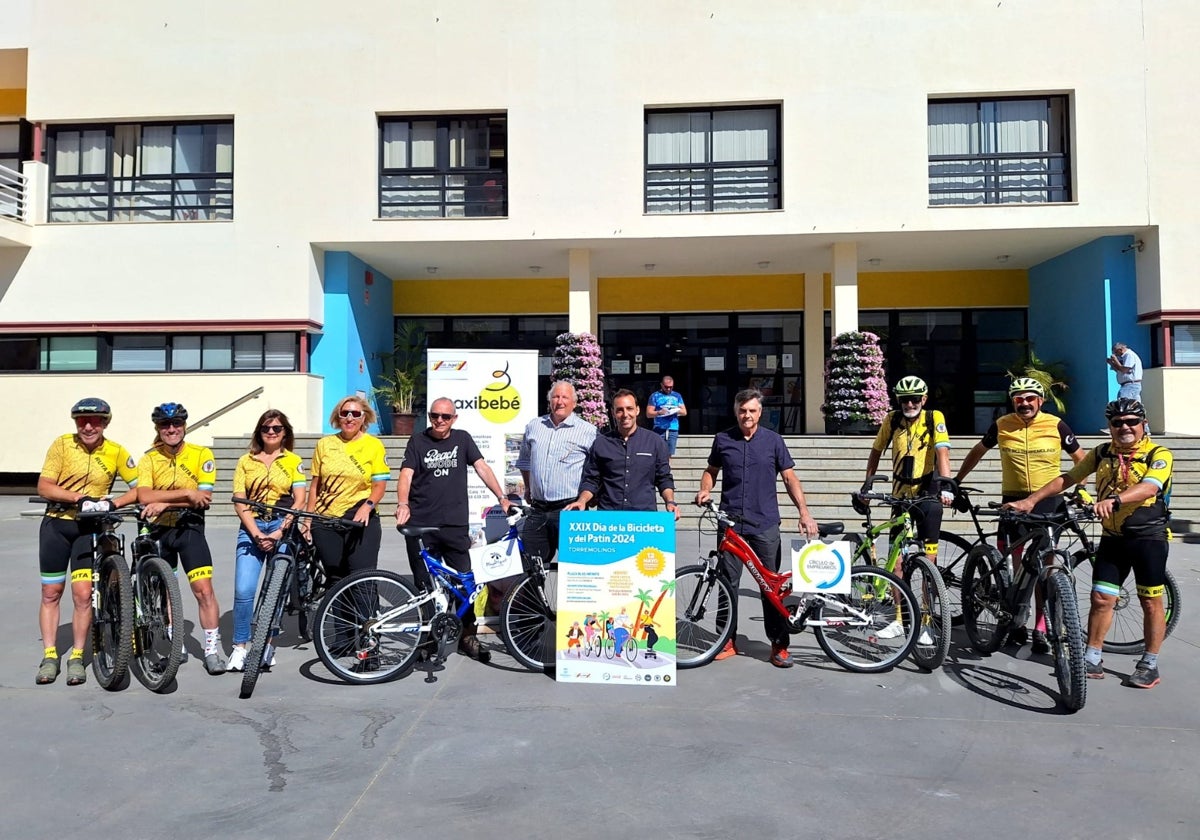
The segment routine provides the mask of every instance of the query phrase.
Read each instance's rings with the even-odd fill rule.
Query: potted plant
[[[878,429],[890,407],[879,339],[874,333],[848,332],[837,336],[833,341],[825,372],[825,404],[821,406],[826,419],[827,431],[840,434],[873,432]]]
[[[392,352],[383,355],[384,370],[377,380],[381,383],[373,388],[373,394],[390,408],[393,435],[411,435],[414,431],[417,406],[424,397],[426,366],[426,336],[424,328],[416,321],[402,321],[395,334]]]
[[[601,353],[596,337],[589,333],[564,333],[557,336],[553,360],[553,379],[570,381],[576,388],[578,400],[578,411],[585,420],[603,430],[608,424],[608,414],[604,393],[604,378]]]

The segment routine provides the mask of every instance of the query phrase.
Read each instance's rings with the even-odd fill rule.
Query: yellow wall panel
[[[991,307],[1028,307],[1028,272],[1022,269],[1007,270],[977,270],[926,272],[872,272],[859,275],[859,309],[964,308]],[[826,277],[826,302],[828,302],[830,279]]]
[[[25,88],[9,89],[0,88],[0,116],[11,117],[24,117],[26,113],[26,92]]]
[[[804,275],[661,277],[599,278],[598,305],[600,314],[639,312],[757,311],[766,310],[801,311],[804,306]]]
[[[566,278],[511,278],[507,279],[441,279],[393,281],[393,310],[395,315],[473,315],[496,314],[566,314],[568,309],[568,282]]]

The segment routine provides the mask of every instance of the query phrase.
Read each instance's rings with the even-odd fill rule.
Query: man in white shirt
[[[1142,388],[1143,368],[1142,363],[1138,355],[1122,342],[1118,342],[1113,345],[1112,354],[1107,361],[1108,365],[1116,372],[1119,387],[1118,398],[1139,400]]]

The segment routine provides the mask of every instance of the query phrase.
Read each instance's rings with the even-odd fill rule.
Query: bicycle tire
[[[511,656],[527,669],[536,672],[542,672],[554,667],[556,648],[557,567],[545,568],[540,594],[538,574],[526,574],[510,589],[501,603],[500,614],[500,633],[502,641]]]
[[[626,638],[626,640],[622,648],[622,654],[631,664],[637,659],[637,647],[636,643],[632,637]]]
[[[1072,712],[1082,709],[1086,702],[1087,682],[1085,666],[1085,643],[1073,583],[1066,571],[1061,568],[1051,571],[1045,580],[1045,608],[1047,619],[1047,639],[1050,644],[1054,659],[1056,676],[1062,702],[1065,708]]]
[[[917,638],[919,623],[919,608],[911,591],[899,576],[874,566],[852,566],[849,594],[823,596],[831,600],[821,602],[814,616],[814,621],[825,621],[829,624],[811,624],[819,645],[831,660],[848,671],[859,673],[876,673],[889,670],[910,655]],[[895,636],[882,636],[879,631],[890,626],[899,621],[901,633]]]
[[[346,682],[354,684],[376,684],[400,678],[412,668],[425,633],[421,629],[432,616],[433,605],[415,594],[405,579],[393,572],[367,569],[348,575],[328,590],[316,612],[313,641],[319,658],[331,674]],[[383,633],[377,629],[379,616],[393,612]]]
[[[243,672],[239,696],[242,700],[251,697],[262,669],[264,658],[272,629],[278,626],[281,617],[286,596],[284,589],[289,574],[291,559],[285,555],[268,559],[270,571],[252,620],[252,634],[243,667]]]
[[[965,560],[974,544],[959,535],[945,531],[939,531],[938,552],[936,564],[941,574],[949,600],[952,624],[959,627],[963,622],[961,595],[961,585],[965,567]]]
[[[122,689],[128,685],[129,664],[132,653],[133,615],[133,598],[130,572],[124,556],[117,554],[109,554],[102,557],[97,567],[91,628],[92,650],[92,670],[98,684],[104,689],[114,691]]]
[[[141,683],[151,691],[160,692],[166,689],[174,679],[182,660],[184,633],[182,598],[174,570],[160,557],[150,556],[141,558],[137,566],[137,612],[134,619],[135,661],[139,664],[134,673]]]
[[[683,669],[702,666],[710,663],[730,639],[736,620],[737,601],[730,584],[717,572],[712,572],[704,565],[690,565],[676,570],[676,667]]]
[[[947,595],[946,587],[940,568],[924,554],[917,554],[905,558],[904,578],[921,609],[920,627],[911,655],[913,660],[919,667],[931,671],[941,667],[950,650],[952,621],[950,600]],[[923,644],[922,637],[927,630],[931,638]]]
[[[1012,580],[1001,552],[989,545],[981,544],[971,549],[965,562],[962,583],[962,599],[964,627],[972,649],[983,655],[989,655],[1000,649],[1006,639],[1012,619],[1003,603]]]
[[[1143,653],[1145,648],[1143,615],[1135,588],[1131,588],[1128,580],[1121,585],[1110,626],[1103,643],[1104,652],[1135,655]],[[1078,552],[1071,556],[1080,617],[1090,614],[1090,602],[1093,579],[1092,572],[1094,557]],[[1171,572],[1167,569],[1164,590],[1165,637],[1170,636],[1178,623],[1181,612],[1182,596],[1177,581]]]

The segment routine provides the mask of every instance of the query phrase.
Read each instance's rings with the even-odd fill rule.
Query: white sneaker
[[[904,635],[904,628],[901,622],[894,619],[891,623],[877,631],[876,636],[883,639],[889,639],[898,637]]]
[[[918,644],[925,646],[929,646],[934,644],[934,639],[928,628],[923,627],[918,638]]]
[[[240,647],[235,645],[232,649],[231,655],[226,670],[239,672],[244,670],[244,664],[247,652],[245,647]]]

